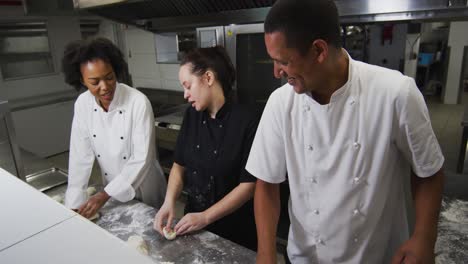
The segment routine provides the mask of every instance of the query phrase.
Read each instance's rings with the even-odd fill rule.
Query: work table
[[[162,238],[157,232],[152,230],[152,223],[156,210],[144,204],[134,201],[124,204],[112,201],[101,209],[103,216],[95,223],[125,242],[130,235],[138,235],[148,241],[150,256],[156,263],[162,262],[173,263],[255,263],[255,253],[238,245],[207,232],[202,232],[194,235],[178,237],[173,241],[168,241]],[[436,264],[452,264],[465,263],[468,258],[466,247],[468,243],[468,201],[453,199],[445,197],[443,201],[438,229],[438,238],[435,248]]]
[[[2,218],[0,228],[0,263],[42,263],[46,264],[64,263],[73,264],[92,263],[175,263],[179,264],[190,263],[255,263],[255,252],[227,240],[207,231],[202,231],[195,234],[177,237],[174,241],[168,241],[152,229],[155,209],[135,200],[127,203],[121,203],[111,199],[100,211],[102,216],[94,223],[84,218],[48,197],[4,170],[0,168],[0,203],[2,210]],[[142,254],[124,243],[132,235],[139,235],[147,242],[149,249],[149,257]],[[60,192],[62,196],[66,186],[61,186]]]
[[[7,263],[24,264],[28,263],[45,264],[59,264],[63,263],[72,264],[95,263],[133,263],[150,264],[154,262],[149,258],[142,255],[127,246],[120,240],[74,212],[66,208],[4,170],[0,168],[0,207],[2,211],[0,230],[0,263]]]
[[[47,264],[66,263],[70,264],[95,263],[179,263],[255,263],[255,252],[206,231],[179,237],[172,241],[168,241],[151,228],[156,209],[136,201],[121,203],[111,200],[101,209],[102,217],[93,223],[61,205],[4,170],[0,168],[0,208],[2,208],[2,216],[0,228],[0,263],[42,263]],[[468,201],[444,198],[439,225],[438,239],[435,249],[437,264],[465,263],[468,258],[466,247],[468,240]],[[124,243],[131,235],[141,236],[149,245],[149,257],[144,256]],[[60,186],[59,192],[62,196],[66,186]]]
[[[177,237],[174,241],[169,241],[164,238],[157,232],[153,230],[153,220],[156,213],[155,209],[143,203],[134,200],[127,203],[120,203],[116,201],[109,202],[101,209],[102,217],[97,220],[96,224],[122,240],[126,241],[130,236],[135,235],[141,236],[148,244],[150,256],[157,263],[162,262],[177,263],[179,264],[192,263],[255,263],[255,252],[241,246],[207,231],[202,231],[194,234]]]

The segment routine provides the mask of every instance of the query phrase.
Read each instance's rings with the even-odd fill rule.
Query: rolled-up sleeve
[[[417,88],[413,79],[407,78],[404,86],[400,91],[396,104],[396,110],[398,118],[398,133],[395,138],[398,147],[405,157],[410,163],[415,174],[420,177],[428,177],[433,175],[440,170],[444,162],[444,157],[432,128],[428,110],[423,97]]]
[[[78,209],[88,198],[86,190],[95,158],[92,148],[89,135],[85,121],[85,109],[80,105],[79,98],[76,103],[75,103],[70,142],[68,184],[65,199],[65,206],[72,209]]]

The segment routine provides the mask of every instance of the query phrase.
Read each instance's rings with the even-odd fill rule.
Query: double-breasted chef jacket
[[[75,209],[80,207],[88,198],[86,190],[95,158],[98,161],[105,185],[104,190],[113,198],[121,202],[125,202],[137,198],[154,207],[159,208],[164,200],[167,184],[166,179],[156,157],[154,117],[151,105],[145,95],[133,88],[121,83],[117,83],[113,99],[107,112],[103,109],[92,94],[88,91],[81,94],[75,103],[74,113],[70,143],[69,172],[65,203],[67,207]]]

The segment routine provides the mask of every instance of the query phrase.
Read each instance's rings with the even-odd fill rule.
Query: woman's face
[[[96,60],[89,61],[82,64],[80,68],[83,83],[93,95],[97,98],[104,108],[108,108],[110,104],[113,99],[116,86],[116,76],[114,71],[111,65],[107,63],[100,59],[94,59]]]
[[[198,111],[204,111],[209,105],[211,98],[209,83],[209,74],[208,72],[199,77],[191,72],[192,66],[190,63],[180,66],[179,75],[179,80],[184,90],[184,98]]]

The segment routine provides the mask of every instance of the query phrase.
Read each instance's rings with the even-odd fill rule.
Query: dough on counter
[[[129,237],[127,241],[127,244],[134,248],[139,252],[144,255],[149,255],[149,250],[148,246],[146,242],[141,236],[133,235]]]
[[[93,221],[97,220],[100,216],[100,213],[98,212],[96,213],[91,217],[87,220]]]
[[[89,197],[95,194],[97,191],[95,187],[92,186],[87,188],[87,193]]]
[[[164,237],[168,240],[174,240],[176,237],[176,233],[175,231],[171,229],[166,229],[168,228],[164,227],[163,230]]]
[[[62,196],[60,195],[56,195],[50,198],[54,199],[56,202],[57,202],[61,204],[63,204],[64,200]]]

